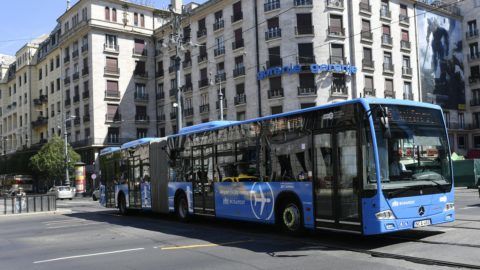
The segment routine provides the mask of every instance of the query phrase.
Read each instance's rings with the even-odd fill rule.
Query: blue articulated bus
[[[454,221],[454,195],[452,171],[448,139],[441,108],[431,104],[391,99],[356,99],[244,121],[217,121],[184,128],[178,134],[141,144],[148,149],[151,183],[151,209],[156,212],[173,212],[183,221],[194,215],[198,215],[279,225],[287,232],[321,228],[361,233],[367,235],[385,233]],[[125,197],[135,185],[129,184],[119,193],[119,182],[110,186],[117,192],[108,192],[121,212],[132,206],[132,200]],[[136,142],[117,151],[125,153],[117,156],[120,172],[131,166],[127,155],[140,146]],[[101,156],[115,161],[115,151]],[[115,164],[110,161],[103,160],[102,164]]]

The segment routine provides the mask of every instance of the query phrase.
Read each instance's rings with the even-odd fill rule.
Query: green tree
[[[65,177],[65,164],[64,149],[65,145],[63,140],[58,136],[54,135],[52,139],[39,150],[39,152],[30,158],[30,163],[32,170],[39,173],[47,182],[48,186],[52,185],[54,180],[63,180]],[[69,171],[72,171],[75,163],[80,161],[80,155],[74,151],[72,147],[68,144],[68,154],[69,158],[68,165]]]

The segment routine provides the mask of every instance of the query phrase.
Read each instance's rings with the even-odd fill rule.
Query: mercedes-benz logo
[[[421,206],[418,210],[418,214],[421,216],[423,216],[425,214],[425,210],[423,206]]]

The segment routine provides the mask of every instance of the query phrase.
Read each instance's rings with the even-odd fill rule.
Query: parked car
[[[57,199],[68,199],[72,200],[74,196],[75,192],[74,189],[69,186],[54,186],[47,191],[47,195],[55,195]]]
[[[100,197],[100,192],[99,188],[97,188],[93,191],[92,196],[93,201],[97,201]]]

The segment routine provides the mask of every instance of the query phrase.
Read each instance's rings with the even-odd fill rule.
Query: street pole
[[[222,121],[224,120],[223,111],[223,98],[222,85],[221,81],[222,83],[222,78],[220,78],[219,83],[219,100],[220,116],[220,120]]]
[[[176,46],[176,58],[175,62],[176,74],[176,78],[177,98],[177,132],[178,134],[183,125],[182,108],[182,96],[180,78],[180,67],[179,44],[177,41]]]
[[[66,122],[69,120],[66,118],[65,117],[64,126],[64,146],[65,164],[65,184],[66,186],[70,186],[69,172],[68,165],[68,135],[66,126]]]

